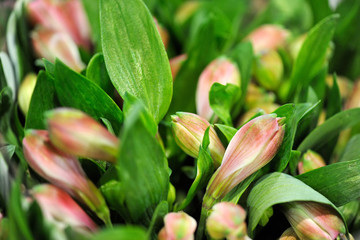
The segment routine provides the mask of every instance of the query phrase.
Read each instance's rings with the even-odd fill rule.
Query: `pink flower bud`
[[[209,93],[212,85],[216,82],[225,85],[229,83],[240,86],[241,82],[240,73],[238,67],[232,62],[228,59],[224,57],[220,57],[212,61],[205,69],[200,75],[197,87],[196,94],[196,105],[197,113],[202,117],[208,120],[210,120],[214,112],[213,111],[210,106],[209,99]]]
[[[214,129],[210,124],[210,123],[201,117],[195,114],[182,112],[178,112],[176,115],[172,115],[172,128],[177,145],[186,153],[190,156],[197,158],[199,153],[199,149],[201,145],[206,129],[210,126],[209,135],[210,141],[209,148],[212,159],[213,157],[215,167],[218,167],[220,165],[225,152],[225,149],[222,144]]]
[[[104,198],[96,187],[86,176],[77,159],[76,158],[61,151],[54,147],[51,143],[48,136],[48,132],[44,130],[28,130],[23,140],[23,149],[25,158],[33,170],[42,177],[57,186],[61,188],[89,207],[92,210],[103,220],[108,223],[110,222],[109,215],[109,211],[106,205]]]
[[[256,114],[260,114],[258,113],[265,114],[269,114],[273,112],[278,108],[281,106],[275,103],[259,103],[257,106],[257,107],[251,109],[243,114],[240,119],[237,125],[237,126],[241,126],[251,119]]]
[[[338,213],[331,207],[327,205],[314,202],[290,202],[282,205],[284,208],[284,213],[294,230],[300,239],[319,240],[332,240],[336,238],[341,234],[346,233],[346,229],[344,224]]]
[[[33,31],[31,35],[33,47],[37,57],[44,58],[54,63],[56,57],[58,58],[71,68],[76,71],[80,72],[85,66],[81,59],[80,54],[77,47],[73,41],[66,33],[45,29],[38,29]]]
[[[37,77],[35,74],[31,73],[29,74],[27,74],[20,86],[18,94],[18,100],[19,106],[21,110],[24,113],[25,117],[27,113],[29,108],[32,95],[35,88]]]
[[[245,220],[246,216],[245,210],[240,206],[233,203],[227,202],[222,202],[214,205],[211,213],[207,219],[206,228],[210,236],[215,239],[221,239],[225,238],[229,240],[244,240],[247,235],[247,229]]]
[[[158,235],[158,239],[161,240],[193,240],[194,238],[194,233],[196,229],[197,224],[195,220],[184,212],[175,212],[177,213],[171,212],[173,213],[168,213],[164,218],[164,223],[165,225],[161,230]]]
[[[204,198],[203,205],[206,209],[210,209],[215,202],[220,200],[238,184],[253,173],[264,166],[274,157],[280,146],[284,137],[285,127],[281,124],[282,118],[276,118],[276,114],[269,114],[267,115],[263,115],[252,120],[239,129],[230,142],[227,148],[221,165],[213,175],[208,184]]]
[[[65,192],[59,188],[52,185],[47,184],[43,184],[39,185],[32,189],[31,193],[38,203],[42,211],[45,218],[49,221],[62,224],[65,224],[64,227],[67,225],[82,230],[90,231],[94,231],[98,228],[92,220],[78,204]]]
[[[177,74],[181,68],[183,64],[187,59],[187,55],[186,54],[182,54],[182,55],[177,56],[171,59],[170,60],[170,66],[173,79],[175,79]]]
[[[324,159],[317,153],[311,150],[308,150],[303,156],[301,160],[298,165],[299,174],[302,174],[313,170],[324,166],[326,165]]]
[[[253,46],[254,51],[256,54],[260,54],[261,52],[271,50],[275,50],[279,47],[285,44],[285,42],[289,35],[289,32],[285,29],[276,25],[272,25],[268,24],[269,25],[263,25],[256,29],[248,35],[245,39],[251,42]]]
[[[69,35],[72,40],[78,45],[88,50],[89,50],[91,46],[90,37],[90,28],[87,17],[85,13],[80,0],[67,0],[63,1],[49,0],[36,0],[30,2],[28,6],[28,10],[30,18],[34,24],[42,27]]]
[[[157,19],[155,18],[154,17],[155,24],[160,35],[160,36],[165,48],[167,48],[169,40],[169,35],[166,29],[160,24],[159,23]]]
[[[284,232],[281,236],[279,240],[300,240],[296,234],[292,227],[291,227],[286,230]]]
[[[46,112],[46,116],[50,139],[53,145],[64,152],[74,155],[87,158],[92,158],[109,161],[110,162],[116,162],[117,150],[118,150],[119,140],[104,127],[92,118],[81,111],[75,109],[65,108],[58,108],[58,109]]]

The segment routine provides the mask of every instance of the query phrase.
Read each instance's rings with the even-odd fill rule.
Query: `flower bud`
[[[218,167],[221,163],[225,150],[214,128],[206,120],[199,116],[195,114],[182,112],[177,112],[177,114],[171,116],[172,120],[172,128],[177,145],[187,154],[192,157],[197,158],[199,154],[199,149],[201,145],[206,129],[210,126],[209,135],[210,142],[209,147],[210,153],[212,158],[214,162],[214,166]]]
[[[29,17],[34,24],[44,28],[69,35],[72,40],[78,45],[88,50],[89,50],[91,46],[90,37],[90,28],[88,20],[80,0],[67,0],[63,1],[51,0],[37,0],[29,2],[28,7]]]
[[[203,202],[203,207],[206,209],[210,209],[214,203],[220,200],[237,185],[253,173],[264,166],[274,157],[280,146],[284,137],[285,127],[282,123],[283,118],[276,118],[276,114],[269,114],[267,115],[263,115],[252,120],[239,129],[230,142],[227,148],[221,165],[213,175],[210,180],[207,187]]]
[[[165,225],[161,230],[158,235],[158,239],[161,240],[193,240],[194,238],[194,233],[196,229],[197,224],[195,220],[184,212],[175,212],[177,213],[171,212],[173,213],[168,213],[164,218],[164,225]]]
[[[98,228],[92,220],[78,204],[65,192],[59,188],[49,184],[43,184],[39,185],[32,189],[31,193],[38,203],[42,211],[44,216],[47,220],[61,225],[65,228],[67,225],[80,230],[90,231],[94,231]]]
[[[205,69],[200,75],[197,87],[196,94],[196,105],[197,113],[202,117],[208,120],[210,120],[214,112],[213,111],[210,106],[209,99],[209,93],[212,85],[217,82],[223,85],[230,83],[235,85],[240,86],[241,82],[240,73],[238,68],[236,64],[232,62],[228,59],[224,57],[220,57],[212,61]]]
[[[350,95],[345,104],[345,110],[348,109],[356,108],[360,107],[360,79],[354,82],[354,84],[353,89]]]
[[[248,35],[248,36],[244,39],[250,41],[252,43],[255,54],[259,54],[264,51],[272,50],[276,50],[276,49],[284,44],[289,35],[289,32],[285,29],[276,25],[273,25],[269,24],[267,25],[263,25],[256,29]]]
[[[113,163],[116,162],[117,151],[119,143],[119,141],[116,136],[112,135],[106,128],[92,118],[81,111],[75,109],[65,108],[58,108],[58,109],[46,112],[46,116],[50,139],[53,145],[64,152],[74,155],[86,158],[91,158],[108,161]]]
[[[50,141],[48,136],[48,132],[44,130],[28,130],[23,140],[23,149],[25,158],[33,170],[42,177],[57,186],[64,190],[81,202],[86,205],[100,217],[106,223],[110,223],[109,212],[104,199],[100,192],[96,187],[86,176],[77,159],[76,158],[61,151],[53,146]]]
[[[182,54],[180,55],[175,57],[171,59],[170,60],[170,66],[173,79],[175,79],[184,62],[187,60],[187,56],[186,54]]]
[[[165,48],[167,48],[169,40],[169,35],[166,29],[160,24],[159,23],[157,19],[155,18],[154,17],[155,24],[160,35],[160,36]]]
[[[336,238],[341,234],[346,233],[346,229],[344,224],[341,218],[337,212],[331,207],[327,205],[314,202],[289,202],[282,205],[284,208],[284,213],[289,222],[300,239],[317,240],[332,240]]]
[[[221,239],[225,238],[231,240],[244,240],[247,234],[247,229],[245,220],[246,216],[245,210],[240,206],[233,203],[227,202],[222,202],[214,205],[211,213],[207,220],[206,224],[206,228],[211,238],[217,239]]]
[[[66,33],[45,29],[38,29],[33,31],[31,35],[32,43],[37,57],[44,58],[54,63],[56,57],[58,58],[71,68],[76,71],[80,72],[85,66],[81,59],[80,54],[77,47],[73,41]]]
[[[29,108],[32,95],[35,88],[37,77],[35,74],[31,73],[29,74],[27,74],[20,86],[18,94],[18,100],[19,106],[21,110],[24,113],[25,117],[27,113]]]
[[[263,87],[268,90],[274,91],[278,89],[282,79],[283,73],[283,65],[282,60],[280,56],[276,51],[272,50],[264,53],[257,58],[254,68],[254,74],[257,82]]]
[[[281,106],[275,103],[261,103],[256,107],[251,109],[243,114],[240,119],[237,125],[237,126],[241,126],[251,119],[251,118],[255,116],[255,114],[260,114],[261,112],[261,115],[265,114],[269,114],[273,112],[278,108]]]
[[[322,167],[326,165],[326,164],[323,158],[317,153],[311,150],[308,150],[303,156],[301,160],[298,165],[299,174],[302,174],[313,170]]]
[[[250,83],[248,87],[246,96],[245,101],[245,106],[247,110],[251,109],[256,108],[260,105],[273,103],[275,100],[275,94],[271,92],[266,92],[266,90],[260,87],[259,87],[252,83]]]
[[[279,239],[280,240],[300,240],[296,234],[292,227],[291,227],[287,229],[286,229]]]

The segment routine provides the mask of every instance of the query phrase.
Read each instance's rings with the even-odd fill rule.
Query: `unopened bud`
[[[29,108],[32,95],[35,88],[37,77],[35,74],[31,73],[29,74],[27,74],[20,86],[18,94],[18,100],[19,106],[21,110],[24,114],[26,117]]]
[[[282,118],[277,118],[275,114],[269,114],[267,115],[263,115],[252,120],[239,129],[230,142],[227,148],[221,165],[213,175],[210,180],[207,187],[203,202],[203,207],[206,209],[210,209],[214,203],[220,200],[237,185],[253,173],[270,162],[277,152],[283,140],[285,129]]]
[[[271,92],[268,92],[264,89],[255,85],[256,84],[250,83],[248,87],[246,96],[245,101],[245,106],[247,110],[251,109],[256,108],[260,105],[272,103],[275,101],[275,94]]]
[[[237,126],[241,126],[251,119],[252,118],[257,114],[263,115],[264,114],[269,114],[275,111],[276,109],[280,107],[281,106],[275,103],[261,103],[256,107],[251,109],[243,114],[240,119],[237,125]]]
[[[73,40],[70,37],[70,36],[63,32],[57,32],[53,30],[43,29],[40,28],[32,32],[31,37],[33,46],[37,57],[44,58],[54,63],[56,57],[58,58],[71,68],[79,72],[84,69],[85,66],[81,59],[81,57],[77,47]]]
[[[300,240],[296,234],[292,227],[291,227],[287,229],[286,229],[279,239],[280,240]]]
[[[212,85],[216,82],[225,85],[228,83],[240,86],[241,82],[240,73],[238,68],[236,64],[232,62],[228,59],[224,57],[219,57],[211,62],[204,70],[200,75],[197,87],[196,94],[196,105],[197,113],[202,117],[208,120],[210,120],[214,113],[210,106],[209,99],[209,93]]]
[[[64,191],[52,185],[47,184],[38,185],[32,189],[31,193],[38,203],[41,209],[44,216],[47,220],[58,224],[62,224],[64,228],[68,226],[81,230],[89,231],[94,231],[98,228],[92,220],[78,204]]]
[[[339,215],[331,206],[324,204],[313,202],[302,202],[298,201],[296,202],[289,202],[282,205],[284,208],[284,213],[289,222],[300,239],[317,240],[332,240],[337,238],[341,234],[346,233],[346,229],[344,223]]]
[[[164,225],[165,225],[161,230],[158,235],[158,239],[161,240],[193,240],[194,238],[194,233],[196,229],[197,224],[195,220],[184,212],[176,212],[178,213],[171,212],[173,213],[168,213],[164,218]]]
[[[256,29],[248,35],[248,36],[244,39],[250,41],[252,43],[255,54],[260,54],[265,51],[274,50],[275,50],[279,47],[284,45],[287,38],[288,38],[289,34],[287,30],[276,25],[272,25],[268,24],[269,25],[263,25]]]
[[[268,90],[273,90],[271,91],[277,90],[281,82],[283,74],[283,65],[282,60],[279,54],[275,50],[271,50],[264,53],[257,58],[254,68],[254,74],[257,82],[263,87]]]
[[[231,240],[244,240],[247,235],[247,229],[245,220],[246,216],[246,212],[241,206],[228,202],[222,202],[214,205],[211,213],[207,219],[206,228],[210,236],[215,239],[221,239],[225,238]]]
[[[199,154],[199,149],[201,145],[206,129],[210,127],[209,133],[209,137],[210,141],[209,148],[211,156],[214,161],[214,166],[217,167],[221,164],[222,159],[225,152],[225,149],[216,133],[215,129],[211,126],[209,122],[203,118],[195,114],[182,112],[179,112],[175,115],[171,115],[172,121],[172,128],[177,145],[186,153],[190,156],[197,158]]]
[[[311,150],[308,150],[303,156],[301,160],[298,165],[299,174],[302,174],[313,170],[322,167],[326,165],[326,164],[323,158],[317,153]]]
[[[81,111],[75,109],[65,108],[58,108],[58,109],[46,112],[46,116],[50,139],[53,145],[65,152],[74,155],[87,158],[91,158],[108,161],[113,163],[116,162],[117,151],[119,143],[117,137],[112,134],[103,126],[92,118]]]
[[[187,56],[186,54],[182,54],[182,55],[177,56],[171,59],[170,60],[170,66],[173,79],[175,79],[184,62],[187,60]]]

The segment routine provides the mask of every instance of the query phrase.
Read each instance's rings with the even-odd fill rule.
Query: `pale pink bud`
[[[247,229],[245,220],[246,216],[245,210],[240,206],[236,204],[228,202],[222,202],[214,205],[211,213],[207,219],[206,224],[206,228],[210,236],[215,239],[221,239],[225,238],[229,240],[244,240],[247,235]]]
[[[210,209],[215,202],[220,200],[237,185],[246,178],[270,162],[277,152],[282,142],[284,136],[285,126],[282,124],[283,118],[276,118],[276,114],[269,114],[267,115],[263,115],[252,120],[239,129],[230,142],[227,148],[221,165],[213,175],[208,184],[204,198],[203,205],[206,209]]]
[[[210,152],[212,159],[213,157],[215,167],[218,167],[220,165],[225,152],[225,149],[216,133],[215,129],[211,126],[209,122],[203,118],[195,114],[182,112],[179,112],[175,115],[171,115],[172,121],[172,128],[177,145],[186,153],[190,156],[197,158],[199,154],[199,149],[201,145],[206,129],[210,126],[209,135],[210,142],[209,147]]]
[[[341,234],[346,233],[346,229],[344,224],[338,213],[330,206],[314,202],[291,202],[283,204],[284,208],[284,213],[289,222],[300,239],[317,240],[332,240],[336,238]]]
[[[194,238],[194,234],[197,225],[196,220],[184,212],[171,212],[173,213],[168,213],[164,218],[164,226],[159,233],[158,238],[160,240],[193,240]]]
[[[300,240],[296,234],[292,227],[291,227],[287,229],[286,229],[282,235],[281,236],[279,240]]]
[[[345,104],[345,109],[359,108],[360,106],[360,79],[356,80],[358,81],[355,81],[352,92],[347,100]]]
[[[187,59],[187,55],[186,54],[182,54],[180,55],[175,57],[171,59],[170,60],[170,66],[173,79],[177,76],[177,74],[181,68],[183,64]]]
[[[30,2],[28,6],[28,10],[30,18],[34,24],[59,32],[61,32],[69,35],[74,42],[78,45],[88,50],[89,50],[91,46],[90,37],[90,28],[88,20],[83,8],[80,0],[67,0],[63,1],[49,0],[36,0]]]
[[[167,48],[169,40],[169,35],[166,29],[160,24],[159,23],[157,19],[155,18],[154,17],[155,24],[160,35],[160,36],[165,48]]]
[[[228,83],[240,86],[241,82],[240,73],[238,68],[236,64],[232,62],[228,59],[224,57],[219,57],[211,62],[204,70],[200,75],[197,87],[196,94],[196,105],[197,113],[202,117],[208,120],[210,120],[214,112],[213,111],[210,106],[209,99],[209,93],[212,85],[216,82],[225,85]]]
[[[112,134],[102,125],[89,116],[79,110],[67,108],[59,108],[48,112],[47,111],[46,116],[50,139],[53,145],[64,152],[74,155],[87,158],[92,158],[112,162],[116,162],[116,159],[119,142],[118,138]]]
[[[61,188],[89,207],[92,210],[103,220],[108,223],[110,222],[109,215],[109,211],[106,205],[104,198],[96,187],[86,176],[77,159],[73,156],[65,153],[59,150],[52,145],[49,139],[47,130],[28,130],[23,140],[23,149],[25,158],[33,170],[42,177],[57,186]]]
[[[313,170],[324,166],[326,165],[324,159],[317,153],[311,150],[308,150],[303,156],[301,160],[298,165],[299,174],[302,174]]]
[[[260,54],[261,52],[271,50],[275,50],[279,47],[284,45],[287,38],[288,38],[289,34],[288,30],[276,25],[272,25],[268,24],[269,25],[263,25],[256,29],[248,35],[245,39],[251,42],[253,46],[254,51],[256,54]]]
[[[44,58],[54,63],[56,57],[58,58],[71,68],[79,72],[84,69],[85,66],[81,59],[80,54],[76,45],[70,37],[66,33],[45,29],[38,29],[33,31],[31,35],[33,47],[37,57]]]
[[[32,95],[35,88],[37,77],[35,74],[31,73],[26,75],[19,88],[18,97],[18,103],[21,110],[24,113],[25,117],[27,113],[29,108]]]
[[[48,184],[43,184],[39,185],[32,189],[31,193],[38,203],[42,211],[45,218],[49,221],[62,224],[66,227],[66,225],[82,230],[89,230],[94,231],[98,228],[92,220],[78,204],[64,191],[52,185]]]

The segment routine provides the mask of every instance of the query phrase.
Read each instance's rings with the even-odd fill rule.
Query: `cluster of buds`
[[[282,205],[285,215],[299,239],[318,240],[332,240],[346,233],[346,228],[344,223],[338,213],[331,207],[325,204],[318,203],[314,202],[289,202]]]
[[[267,115],[263,115],[252,120],[239,129],[230,142],[227,148],[221,165],[213,175],[209,181],[203,201],[203,207],[206,209],[210,209],[215,203],[219,201],[237,185],[253,173],[261,168],[271,161],[277,152],[283,140],[285,129],[282,118],[277,118],[275,114],[269,114]]]
[[[171,212],[173,213],[168,213],[164,218],[164,226],[160,231],[158,235],[158,239],[161,240],[193,240],[194,238],[194,233],[196,229],[197,225],[196,220],[194,219],[190,216],[183,212],[176,212],[178,213]]]
[[[209,128],[209,135],[210,141],[209,148],[211,156],[214,162],[214,165],[216,168],[220,165],[225,152],[225,149],[220,140],[214,128],[210,124],[207,120],[195,114],[182,112],[179,112],[175,115],[171,115],[172,121],[172,128],[174,135],[175,140],[178,146],[186,153],[190,156],[197,158],[199,154],[199,149],[201,145],[206,129]]]
[[[214,205],[211,213],[207,219],[206,226],[207,231],[211,237],[211,238],[216,239],[223,239],[225,238],[229,240],[245,240],[247,237],[247,228],[245,220],[246,216],[246,213],[244,209],[238,205],[228,202],[222,202]]]
[[[46,58],[50,61],[54,61],[56,57],[65,63],[70,67],[77,71],[81,71],[85,66],[82,61],[78,50],[78,46],[86,50],[90,50],[91,46],[90,35],[90,29],[87,17],[82,5],[81,0],[67,0],[63,1],[51,0],[36,0],[30,2],[28,5],[28,11],[31,22],[34,24],[35,28],[31,35],[32,40],[35,52],[37,56]]]
[[[28,130],[23,141],[24,156],[32,169],[42,177],[53,184],[62,189],[87,206],[99,216],[105,223],[110,224],[109,212],[104,199],[97,187],[87,178],[76,156],[91,158],[96,158],[111,161],[115,161],[116,150],[118,143],[117,138],[109,133],[104,127],[90,117],[80,111],[65,108],[61,108],[47,113],[49,130]]]
[[[214,113],[210,106],[209,99],[209,93],[212,85],[216,82],[225,85],[228,83],[240,86],[241,82],[240,72],[236,64],[224,57],[219,57],[211,62],[204,70],[201,74],[198,83],[196,93],[196,107],[198,115],[210,121]]]
[[[299,174],[302,174],[313,170],[322,167],[326,165],[326,164],[323,158],[317,153],[311,150],[308,150],[303,156],[298,165],[298,168]]]

